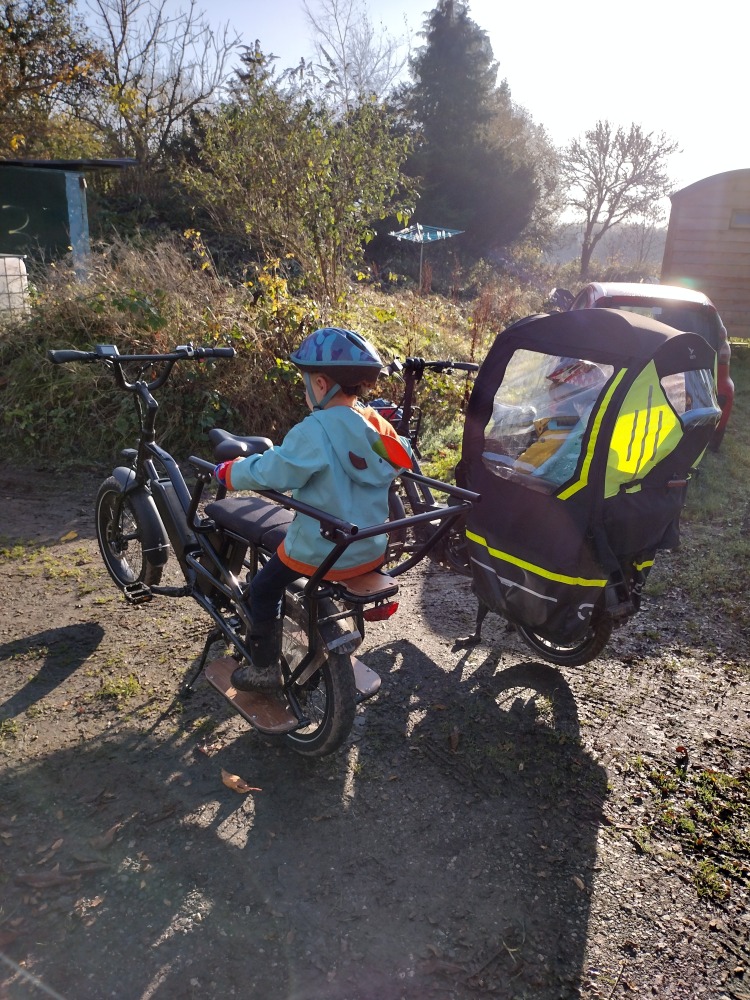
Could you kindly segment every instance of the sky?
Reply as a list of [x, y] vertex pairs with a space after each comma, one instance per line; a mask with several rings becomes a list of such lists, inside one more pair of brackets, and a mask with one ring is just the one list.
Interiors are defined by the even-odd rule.
[[[750, 131], [747, 127], [747, 11], [734, 0], [717, 0], [699, 7], [680, 0], [629, 0], [623, 5], [590, 0], [562, 3], [558, 0], [469, 0], [469, 16], [488, 33], [499, 68], [499, 80], [506, 79], [514, 102], [523, 106], [559, 147], [605, 119], [626, 127], [635, 122], [647, 132], [665, 133], [681, 150], [668, 160], [668, 169], [675, 191], [712, 174], [750, 167]], [[278, 56], [277, 68], [295, 65], [313, 53], [313, 37], [300, 0], [198, 0], [197, 5], [214, 27], [227, 24], [251, 47], [258, 38], [262, 51]], [[373, 26], [383, 26], [391, 36], [410, 35], [414, 46], [423, 43], [418, 34], [433, 4], [428, 0], [363, 0]]]

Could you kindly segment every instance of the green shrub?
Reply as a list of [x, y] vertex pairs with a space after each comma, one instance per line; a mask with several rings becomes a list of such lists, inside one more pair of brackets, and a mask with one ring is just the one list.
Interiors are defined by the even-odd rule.
[[231, 342], [239, 354], [234, 363], [179, 364], [159, 396], [161, 410], [157, 426], [160, 440], [180, 456], [196, 449], [196, 433], [218, 424], [237, 432], [281, 435], [302, 412], [295, 374], [284, 359], [305, 333], [316, 326], [315, 310], [309, 302], [294, 299], [272, 269], [260, 276], [262, 291], [234, 286], [194, 263], [178, 244], [164, 243], [140, 251], [119, 245], [93, 258], [89, 277], [84, 283], [62, 267], [52, 268], [35, 294], [27, 320], [7, 327], [0, 337], [0, 385], [4, 398], [2, 430], [6, 455], [61, 460], [85, 457], [88, 461], [106, 461], [135, 439], [137, 424], [132, 399], [116, 390], [111, 374], [101, 365], [73, 363], [57, 367], [46, 359], [50, 348], [90, 350], [100, 343], [115, 344], [121, 353], [159, 353], [188, 342], [203, 345]]
[[[159, 393], [158, 439], [179, 458], [205, 453], [205, 430], [218, 425], [236, 433], [268, 435], [276, 441], [306, 412], [300, 377], [287, 359], [304, 335], [325, 322], [350, 326], [374, 341], [386, 359], [416, 354], [431, 358], [482, 359], [500, 321], [493, 315], [477, 327], [470, 311], [437, 296], [420, 297], [403, 291], [391, 297], [359, 286], [338, 313], [322, 318], [313, 302], [295, 294], [277, 260], [255, 268], [247, 284], [234, 284], [219, 276], [197, 232], [189, 231], [184, 242], [161, 242], [153, 246], [111, 245], [92, 256], [89, 277], [83, 282], [62, 266], [52, 267], [36, 286], [28, 318], [0, 330], [0, 389], [3, 395], [2, 431], [5, 457], [50, 462], [112, 463], [121, 449], [133, 445], [138, 431], [133, 399], [118, 391], [111, 375], [101, 364], [51, 365], [46, 356], [50, 349], [92, 350], [97, 344], [115, 344], [121, 353], [161, 353], [191, 341], [197, 345], [230, 343], [238, 352], [234, 362], [176, 365], [168, 384]], [[419, 387], [418, 398], [431, 428], [451, 423], [461, 411], [467, 393], [464, 379], [427, 377]], [[403, 387], [397, 380], [383, 380], [376, 392], [398, 399]]]

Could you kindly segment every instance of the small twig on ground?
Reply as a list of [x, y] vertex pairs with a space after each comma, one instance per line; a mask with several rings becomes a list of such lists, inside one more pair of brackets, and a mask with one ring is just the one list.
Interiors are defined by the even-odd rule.
[[625, 966], [625, 962], [621, 963], [619, 971], [614, 984], [607, 1000], [611, 1000], [615, 993], [623, 974]]

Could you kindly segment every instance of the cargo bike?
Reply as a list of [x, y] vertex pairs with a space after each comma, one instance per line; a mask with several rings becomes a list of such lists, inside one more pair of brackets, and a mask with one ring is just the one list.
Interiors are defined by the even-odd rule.
[[[354, 526], [273, 490], [250, 496], [213, 495], [214, 464], [273, 447], [269, 438], [237, 435], [218, 427], [208, 432], [212, 458], [189, 457], [186, 472], [155, 439], [156, 391], [164, 385], [176, 362], [228, 360], [233, 348], [181, 346], [166, 354], [122, 355], [110, 344], [91, 351], [57, 350], [48, 354], [53, 363], [101, 363], [113, 373], [117, 387], [134, 398], [140, 429], [138, 440], [98, 490], [95, 514], [97, 538], [106, 569], [127, 600], [141, 605], [157, 597], [193, 598], [213, 622], [202, 653], [183, 688], [189, 693], [200, 672], [258, 732], [280, 739], [303, 756], [317, 757], [336, 751], [349, 735], [358, 705], [378, 692], [381, 678], [354, 655], [363, 642], [366, 621], [387, 619], [396, 609], [399, 576], [450, 541], [451, 563], [470, 575], [478, 601], [477, 628], [469, 642], [480, 642], [482, 622], [489, 610], [503, 616], [542, 659], [564, 666], [583, 665], [601, 652], [613, 631], [638, 611], [642, 589], [658, 550], [675, 546], [687, 488], [720, 415], [715, 390], [715, 354], [700, 336], [676, 332], [651, 320], [605, 309], [529, 317], [498, 335], [476, 377], [468, 403], [455, 486], [410, 471], [401, 474], [409, 486], [389, 523]], [[249, 582], [275, 551], [297, 511], [317, 519], [331, 552], [312, 577], [300, 580], [286, 591], [281, 660], [285, 685], [280, 695], [236, 691], [231, 684], [232, 669], [250, 657], [247, 645]], [[346, 547], [358, 538], [387, 533], [391, 539], [415, 538], [415, 544], [397, 546], [387, 569], [337, 584], [324, 578]], [[161, 583], [169, 559], [178, 563], [184, 583], [178, 587]], [[228, 652], [211, 660], [210, 651], [220, 639]]]

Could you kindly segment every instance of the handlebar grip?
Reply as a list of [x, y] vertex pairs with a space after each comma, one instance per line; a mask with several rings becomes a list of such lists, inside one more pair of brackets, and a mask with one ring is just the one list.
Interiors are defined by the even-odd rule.
[[454, 362], [451, 367], [457, 370], [469, 372], [474, 372], [478, 371], [480, 366], [476, 363], [466, 362]]
[[49, 350], [47, 355], [49, 360], [54, 364], [60, 364], [73, 361], [85, 361], [89, 362], [97, 360], [97, 355], [93, 352], [88, 352], [73, 350], [59, 349], [61, 350]]
[[236, 355], [236, 350], [232, 347], [219, 347], [217, 348], [213, 348], [211, 352], [213, 357], [222, 358], [234, 358]]
[[216, 463], [207, 461], [196, 456], [190, 456], [187, 462], [191, 465], [198, 471], [209, 474], [213, 474]]

